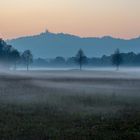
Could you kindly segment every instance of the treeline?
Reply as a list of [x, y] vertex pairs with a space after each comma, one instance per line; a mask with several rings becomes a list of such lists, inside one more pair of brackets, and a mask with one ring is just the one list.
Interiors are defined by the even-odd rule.
[[5, 41], [1, 39], [0, 40], [0, 68], [8, 69], [12, 68], [16, 70], [17, 66], [17, 65], [21, 64], [19, 65], [25, 65], [27, 68], [28, 71], [29, 66], [33, 61], [33, 56], [30, 51], [31, 50], [25, 50], [24, 52], [20, 52], [16, 49], [10, 45], [7, 45]]
[[[41, 58], [35, 59], [33, 65], [38, 66], [74, 66], [78, 64], [75, 61], [75, 56], [68, 58], [67, 59], [63, 57], [59, 56], [53, 59], [45, 59]], [[115, 55], [113, 54], [109, 56], [103, 55], [103, 56], [99, 58], [100, 57], [92, 57], [90, 58], [86, 56], [86, 63], [83, 65], [88, 66], [100, 66], [98, 67], [105, 66], [112, 66], [113, 62], [112, 61], [112, 57]], [[121, 56], [123, 61], [121, 63], [122, 66], [140, 66], [140, 53], [138, 54], [137, 54], [133, 52], [128, 52], [130, 53], [120, 53]]]
[[140, 66], [140, 53], [138, 54], [132, 53], [134, 52], [124, 53], [120, 53], [119, 49], [116, 49], [114, 53], [112, 55], [108, 56], [104, 55], [101, 57], [94, 57], [90, 58], [87, 56], [86, 55], [82, 49], [79, 49], [77, 53], [72, 57], [66, 59], [66, 58], [59, 56], [53, 59], [45, 59], [41, 58], [35, 59], [33, 61], [33, 56], [30, 50], [25, 50], [24, 52], [20, 52], [16, 49], [10, 45], [7, 45], [1, 38], [0, 41], [0, 66], [5, 68], [10, 69], [11, 68], [16, 70], [17, 66], [17, 65], [21, 67], [22, 66], [26, 66], [27, 70], [29, 69], [29, 65], [32, 64], [32, 66], [39, 67], [68, 67], [79, 66], [79, 69], [82, 69], [83, 66], [88, 67], [102, 67], [115, 65], [118, 70], [120, 65], [125, 66]]

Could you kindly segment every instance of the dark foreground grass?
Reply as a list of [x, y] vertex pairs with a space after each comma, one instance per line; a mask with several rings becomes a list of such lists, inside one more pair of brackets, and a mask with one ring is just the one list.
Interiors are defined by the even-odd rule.
[[117, 113], [114, 117], [106, 115], [84, 114], [78, 112], [70, 114], [62, 109], [63, 110], [58, 110], [54, 107], [47, 106], [26, 106], [18, 105], [20, 106], [12, 105], [6, 105], [4, 104], [0, 106], [0, 139], [3, 140], [139, 140], [140, 136], [140, 114], [139, 110], [132, 108], [123, 109]]
[[[93, 79], [89, 81], [85, 81], [85, 79], [81, 79], [73, 83], [68, 78], [64, 81], [54, 80], [54, 79], [50, 82], [47, 78], [39, 79], [35, 77], [26, 77], [3, 75], [5, 76], [0, 76], [0, 140], [140, 140], [140, 98], [139, 94], [140, 88], [140, 80], [138, 79], [131, 81], [131, 79], [127, 80], [120, 79], [120, 80], [113, 79], [115, 83], [111, 82], [112, 80]], [[98, 82], [99, 86], [99, 90], [96, 89], [96, 85]], [[101, 87], [104, 85], [104, 88]], [[89, 84], [91, 85], [89, 88]]]

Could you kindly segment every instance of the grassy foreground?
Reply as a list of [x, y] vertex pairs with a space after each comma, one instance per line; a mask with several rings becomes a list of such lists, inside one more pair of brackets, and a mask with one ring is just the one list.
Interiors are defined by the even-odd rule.
[[[101, 79], [96, 77], [87, 78], [77, 77], [75, 78], [67, 75], [63, 77], [59, 78], [60, 72], [57, 76], [47, 75], [42, 74], [37, 76], [29, 74], [25, 75], [14, 74], [10, 75], [1, 74], [0, 83], [0, 139], [3, 140], [139, 140], [140, 136], [140, 100], [139, 91], [140, 79], [131, 79], [127, 77], [122, 79], [112, 78], [105, 78]], [[104, 86], [101, 93], [101, 88], [99, 85]], [[129, 85], [127, 90], [126, 85]], [[104, 82], [103, 79], [107, 79]]]

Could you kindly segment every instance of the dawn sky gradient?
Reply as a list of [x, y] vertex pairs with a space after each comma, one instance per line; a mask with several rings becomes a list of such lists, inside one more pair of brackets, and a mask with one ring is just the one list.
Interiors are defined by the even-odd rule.
[[15, 38], [20, 36], [36, 34], [41, 32], [48, 28], [52, 32], [63, 32], [83, 36], [102, 36], [109, 35], [114, 37], [125, 38], [132, 38], [140, 36], [140, 0], [0, 0], [0, 33], [1, 37], [6, 39], [9, 38]]

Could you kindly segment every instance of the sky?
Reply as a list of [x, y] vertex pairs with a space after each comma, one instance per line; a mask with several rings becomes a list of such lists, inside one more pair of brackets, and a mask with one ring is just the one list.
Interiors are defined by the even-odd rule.
[[89, 37], [91, 36], [96, 37], [107, 36], [111, 36], [119, 38], [134, 38], [140, 36], [140, 0], [0, 0], [0, 36], [5, 39], [16, 38], [21, 36], [37, 34], [47, 29], [51, 32], [57, 32], [55, 33], [61, 32], [73, 34], [85, 37]]

